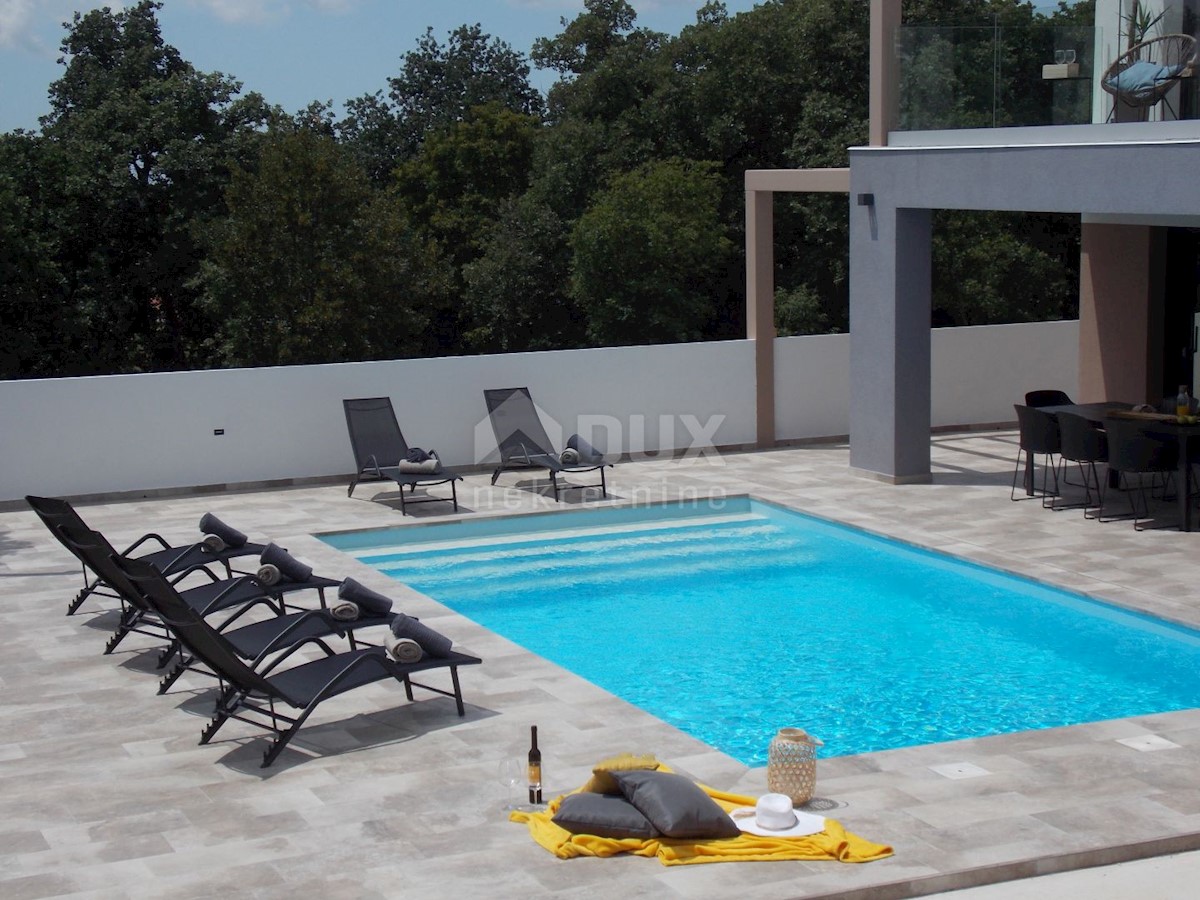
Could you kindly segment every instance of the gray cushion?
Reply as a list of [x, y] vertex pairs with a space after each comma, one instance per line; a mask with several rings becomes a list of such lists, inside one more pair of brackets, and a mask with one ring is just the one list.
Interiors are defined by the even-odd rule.
[[611, 772], [625, 798], [644, 815], [661, 834], [668, 837], [697, 839], [737, 837], [741, 832], [729, 815], [697, 785], [687, 778], [672, 773], [644, 770]]
[[623, 797], [592, 793], [582, 793], [567, 796], [551, 821], [574, 834], [587, 834], [610, 838], [650, 838], [658, 836], [658, 832], [645, 816]]

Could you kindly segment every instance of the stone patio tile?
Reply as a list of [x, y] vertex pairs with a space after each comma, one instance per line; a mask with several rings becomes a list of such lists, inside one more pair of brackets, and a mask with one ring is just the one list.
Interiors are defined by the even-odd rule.
[[[548, 795], [576, 788], [599, 758], [625, 750], [654, 752], [678, 770], [720, 788], [754, 796], [766, 790], [765, 768], [749, 768], [327, 546], [314, 533], [443, 522], [453, 518], [438, 504], [403, 519], [386, 491], [361, 491], [351, 500], [337, 484], [87, 503], [80, 514], [121, 546], [151, 528], [178, 542], [195, 540], [197, 520], [208, 509], [258, 540], [277, 539], [325, 573], [352, 576], [384, 592], [486, 661], [461, 673], [468, 714], [460, 720], [449, 701], [427, 695], [410, 704], [395, 685], [375, 684], [326, 703], [272, 769], [258, 768], [266, 737], [242, 723], [228, 723], [209, 746], [196, 743], [211, 710], [213, 681], [188, 672], [167, 696], [156, 696], [155, 640], [132, 635], [109, 657], [100, 653], [116, 620], [114, 600], [90, 599], [73, 618], [61, 615], [81, 583], [76, 566], [28, 511], [0, 512], [0, 627], [17, 653], [0, 654], [0, 822], [0, 897], [363, 898], [417, 895], [672, 898], [901, 897], [1200, 846], [1200, 709], [819, 760], [817, 794], [847, 829], [896, 847], [897, 856], [861, 867], [821, 862], [665, 867], [650, 858], [556, 860], [504, 816], [499, 759], [523, 756], [530, 723], [540, 725]], [[614, 470], [612, 500], [555, 504], [515, 476], [492, 488], [486, 474], [469, 473], [462, 487], [465, 519], [690, 496], [754, 496], [1010, 571], [1192, 626], [1200, 626], [1192, 586], [1200, 582], [1200, 535], [1147, 531], [1008, 500], [1015, 441], [1010, 431], [935, 434], [933, 484], [888, 487], [849, 473], [845, 444], [803, 445], [687, 463], [663, 458], [623, 463]], [[1115, 741], [1150, 734], [1173, 741], [1179, 748], [1141, 753]], [[930, 766], [978, 765], [987, 775], [953, 780]]]

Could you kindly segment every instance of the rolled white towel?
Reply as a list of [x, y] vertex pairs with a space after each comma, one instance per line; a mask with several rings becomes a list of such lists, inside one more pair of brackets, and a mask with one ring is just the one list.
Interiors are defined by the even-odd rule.
[[202, 542], [202, 546], [209, 552], [216, 554], [221, 553], [227, 546], [224, 540], [219, 535], [210, 534], [205, 536]]
[[255, 578], [265, 586], [272, 586], [278, 583], [281, 577], [281, 573], [277, 567], [271, 564], [261, 565], [257, 571]]
[[392, 658], [401, 663], [414, 663], [420, 661], [423, 655], [420, 645], [414, 640], [406, 638], [387, 639], [385, 646]]
[[360, 612], [359, 606], [351, 600], [339, 599], [329, 610], [332, 616], [340, 621], [353, 621], [359, 618]]

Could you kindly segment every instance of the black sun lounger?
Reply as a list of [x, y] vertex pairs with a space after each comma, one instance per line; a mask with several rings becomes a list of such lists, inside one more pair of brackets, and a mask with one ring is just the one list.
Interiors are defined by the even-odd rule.
[[[395, 613], [362, 616], [352, 621], [337, 620], [327, 608], [282, 613], [274, 604], [266, 603], [275, 616], [235, 628], [230, 627], [246, 612], [263, 602], [266, 588], [260, 588], [257, 598], [250, 600], [218, 627], [237, 655], [252, 666], [258, 666], [271, 654], [303, 641], [317, 640], [335, 635], [347, 639], [352, 649], [357, 646], [354, 632], [358, 629], [391, 624]], [[116, 563], [114, 551], [102, 534], [92, 531], [78, 531], [64, 526], [62, 532], [65, 540], [108, 584], [113, 585], [127, 603], [131, 614], [129, 622], [122, 622], [126, 633], [135, 632], [148, 635], [178, 645], [178, 637], [161, 619]], [[180, 661], [161, 679], [158, 692], [163, 694], [188, 669], [213, 674], [195, 665], [195, 660], [180, 648]], [[178, 595], [195, 613], [201, 611], [185, 590]], [[110, 640], [109, 653], [115, 644]]]
[[463, 477], [444, 470], [439, 462], [433, 471], [426, 473], [402, 472], [397, 465], [407, 458], [410, 449], [404, 438], [393, 410], [390, 397], [343, 400], [349, 437], [355, 458], [355, 476], [349, 487], [348, 496], [352, 496], [354, 488], [363, 480], [389, 480], [399, 485], [402, 515], [406, 514], [406, 503], [445, 502], [446, 498], [428, 496], [421, 499], [405, 499], [404, 488], [408, 486], [410, 495], [420, 486], [425, 487], [447, 484], [451, 486], [453, 510], [457, 511], [456, 481]]
[[[154, 569], [136, 560], [117, 558], [117, 562], [133, 584], [195, 657], [211, 669], [229, 687], [218, 702], [218, 709], [202, 733], [200, 744], [207, 744], [228, 719], [236, 719], [272, 732], [276, 737], [264, 753], [262, 767], [270, 766], [321, 702], [351, 689], [392, 677], [402, 683], [411, 702], [413, 685], [454, 699], [459, 717], [465, 714], [457, 667], [481, 663], [479, 658], [452, 652], [445, 658], [425, 656], [415, 663], [403, 664], [394, 661], [383, 647], [366, 647], [333, 654], [322, 646], [327, 655], [286, 668], [285, 664], [296, 662], [292, 655], [312, 642], [298, 643], [257, 670], [242, 662], [227, 639], [192, 611], [166, 579]], [[412, 681], [411, 676], [420, 671], [449, 668], [453, 689], [449, 691]], [[276, 708], [284, 704], [300, 711], [295, 717], [285, 715]]]
[[[119, 555], [103, 535], [96, 531], [60, 524], [51, 529], [63, 544], [83, 565], [112, 590], [122, 603], [121, 615], [117, 628], [107, 642], [104, 653], [111, 654], [128, 634], [139, 633], [166, 640], [168, 645], [160, 654], [158, 666], [163, 667], [179, 649], [178, 641], [156, 621], [150, 609], [130, 587], [112, 561]], [[338, 581], [317, 576], [301, 581], [283, 579], [269, 586], [249, 574], [219, 581], [207, 568], [200, 567], [193, 571], [212, 579], [206, 583], [184, 589], [179, 594], [193, 611], [202, 616], [229, 610], [236, 610], [225, 623], [224, 627], [254, 606], [264, 605], [276, 616], [286, 615], [287, 607], [283, 594], [306, 590], [318, 590], [322, 609], [326, 606], [325, 589], [338, 586]]]
[[[147, 533], [122, 551], [123, 556], [135, 555], [169, 576], [183, 573], [219, 562], [231, 578], [234, 573], [230, 561], [240, 557], [261, 555], [265, 545], [249, 542], [215, 551], [206, 546], [204, 542], [180, 546], [172, 546], [157, 533]], [[62, 542], [57, 526], [66, 525], [77, 530], [91, 530], [69, 502], [63, 499], [26, 496], [26, 501], [55, 537]], [[73, 615], [82, 603], [92, 594], [120, 599], [118, 595], [99, 578], [90, 581], [85, 564], [83, 568], [84, 588], [69, 602], [67, 615]], [[145, 552], [136, 552], [145, 545]], [[157, 545], [159, 549], [149, 549]]]
[[[488, 414], [496, 437], [501, 459], [491, 478], [493, 486], [502, 471], [535, 468], [544, 468], [548, 470], [555, 500], [559, 501], [559, 493], [564, 490], [599, 487], [603, 497], [608, 497], [604, 468], [613, 465], [601, 459], [582, 460], [577, 464], [563, 464], [561, 454], [555, 451], [542, 423], [527, 387], [491, 389], [484, 391]], [[558, 476], [563, 473], [586, 473], [598, 470], [601, 479], [599, 484], [579, 485], [559, 482]]]

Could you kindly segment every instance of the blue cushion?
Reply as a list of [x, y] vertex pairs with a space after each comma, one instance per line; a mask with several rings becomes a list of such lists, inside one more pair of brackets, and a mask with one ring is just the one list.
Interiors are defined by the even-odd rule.
[[1136, 97], [1148, 97], [1158, 86], [1176, 76], [1182, 70], [1182, 65], [1167, 66], [1148, 61], [1139, 61], [1106, 79], [1106, 84], [1119, 93], [1132, 95]]

